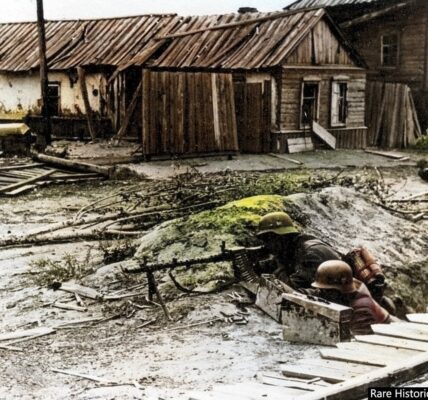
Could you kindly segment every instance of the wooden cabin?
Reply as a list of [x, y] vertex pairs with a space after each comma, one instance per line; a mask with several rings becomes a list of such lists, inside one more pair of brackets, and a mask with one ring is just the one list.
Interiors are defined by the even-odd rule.
[[[410, 88], [414, 100], [421, 125], [426, 129], [428, 125], [428, 3], [424, 0], [355, 0], [351, 2], [347, 0], [297, 0], [285, 9], [290, 10], [298, 10], [315, 7], [325, 6], [327, 11], [340, 26], [347, 39], [363, 58], [368, 66], [368, 80], [376, 83], [368, 87], [368, 93], [371, 98], [376, 97], [378, 101], [381, 96], [376, 90], [389, 90], [393, 92], [390, 97], [400, 96], [396, 93], [405, 93], [406, 89], [398, 84], [404, 84]], [[386, 107], [390, 104], [388, 115], [397, 114], [397, 103], [402, 100], [401, 95], [397, 102], [387, 102]], [[380, 112], [374, 108], [368, 118], [368, 126], [373, 117]], [[378, 85], [381, 81], [385, 85]]]
[[[199, 132], [201, 139], [208, 138], [215, 144], [215, 137], [222, 138], [225, 132], [232, 132], [236, 124], [237, 138], [228, 139], [229, 143], [237, 142], [237, 151], [259, 153], [276, 151], [280, 152], [308, 150], [323, 142], [313, 132], [313, 120], [331, 133], [339, 148], [365, 148], [367, 130], [364, 123], [366, 71], [364, 62], [346, 41], [337, 27], [322, 8], [311, 11], [244, 15], [227, 15], [219, 17], [202, 17], [195, 26], [177, 34], [167, 35], [158, 38], [166, 42], [163, 51], [146, 64], [152, 85], [156, 85], [157, 93], [145, 93], [145, 97], [160, 98], [165, 89], [163, 85], [168, 76], [180, 76], [185, 83], [198, 77], [208, 82], [179, 94], [184, 104], [192, 103], [194, 97], [200, 103], [180, 125], [191, 126], [190, 130]], [[147, 109], [143, 112], [145, 121], [143, 131], [144, 143], [155, 142], [158, 129], [153, 121], [171, 121], [171, 115], [159, 112], [159, 108], [151, 108], [147, 100]], [[210, 123], [192, 128], [194, 115], [205, 115], [204, 120]], [[151, 154], [156, 150], [156, 146], [145, 148], [146, 153]], [[224, 106], [227, 116], [220, 110], [216, 118], [218, 106]], [[210, 82], [216, 81], [215, 89], [210, 88]], [[224, 83], [220, 85], [218, 79], [225, 79]], [[214, 118], [209, 115], [214, 108]]]
[[[367, 132], [364, 122], [366, 74], [365, 63], [344, 38], [337, 26], [322, 8], [290, 12], [233, 14], [214, 16], [180, 17], [173, 15], [149, 16], [81, 21], [52, 21], [47, 23], [47, 40], [50, 88], [50, 108], [57, 136], [66, 132], [75, 137], [77, 130], [87, 137], [90, 118], [98, 132], [137, 138], [142, 142], [145, 157], [238, 152], [258, 153], [309, 150], [317, 146], [334, 145], [340, 148], [365, 148]], [[40, 122], [40, 95], [38, 83], [37, 33], [35, 23], [20, 24], [0, 24], [0, 47], [5, 49], [0, 64], [0, 119], [19, 119], [24, 117], [36, 131]]]

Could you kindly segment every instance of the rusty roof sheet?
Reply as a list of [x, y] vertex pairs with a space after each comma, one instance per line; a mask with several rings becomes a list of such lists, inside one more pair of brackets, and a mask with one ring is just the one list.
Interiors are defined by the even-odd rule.
[[[175, 15], [149, 15], [145, 16], [92, 20], [52, 21], [46, 21], [47, 56], [49, 67], [57, 70], [73, 68], [77, 66], [106, 65], [116, 66], [124, 64], [141, 52], [145, 48], [156, 42], [152, 38], [158, 34], [165, 34], [173, 32], [181, 26], [186, 19]], [[7, 71], [26, 71], [39, 67], [38, 51], [37, 23], [28, 22], [26, 23], [14, 23], [0, 24], [0, 70]]]
[[[204, 17], [193, 21], [194, 26], [186, 28], [191, 31], [210, 29], [181, 37], [171, 38], [170, 44], [162, 53], [157, 60], [152, 61], [149, 66], [163, 68], [195, 68], [254, 69], [270, 67], [281, 65], [285, 58], [291, 53], [310, 30], [325, 14], [325, 10], [319, 9], [287, 13], [271, 13], [231, 14], [218, 17]], [[211, 28], [224, 25], [224, 29], [211, 29]]]
[[[64, 70], [80, 66], [109, 66], [118, 67], [118, 71], [132, 65], [147, 65], [160, 68], [253, 69], [271, 67], [281, 65], [288, 56], [318, 21], [326, 15], [323, 9], [317, 8], [286, 12], [234, 14], [186, 17], [174, 15], [154, 15], [94, 20], [50, 21], [46, 22], [47, 51], [48, 65], [52, 70]], [[39, 66], [38, 54], [37, 23], [0, 24], [0, 71], [28, 71]]]
[[374, 3], [385, 2], [385, 0], [298, 0], [284, 8], [291, 10], [313, 7], [331, 7], [347, 5], [358, 5], [368, 3]]

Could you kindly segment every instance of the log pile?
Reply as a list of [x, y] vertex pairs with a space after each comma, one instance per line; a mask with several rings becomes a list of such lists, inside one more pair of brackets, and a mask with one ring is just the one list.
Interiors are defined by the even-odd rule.
[[397, 83], [388, 83], [375, 81], [367, 82], [366, 99], [366, 123], [369, 129], [368, 142], [370, 146], [376, 146], [384, 148], [407, 148], [415, 143], [418, 138], [422, 135], [420, 126], [410, 88], [406, 85]]

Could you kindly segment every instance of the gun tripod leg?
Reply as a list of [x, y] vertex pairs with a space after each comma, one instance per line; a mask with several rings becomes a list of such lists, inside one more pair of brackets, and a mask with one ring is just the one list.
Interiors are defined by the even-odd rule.
[[147, 272], [148, 283], [149, 293], [149, 300], [152, 301], [153, 299], [153, 294], [155, 293], [158, 300], [161, 306], [166, 317], [169, 321], [172, 321], [172, 318], [160, 292], [157, 286], [155, 278], [152, 272]]

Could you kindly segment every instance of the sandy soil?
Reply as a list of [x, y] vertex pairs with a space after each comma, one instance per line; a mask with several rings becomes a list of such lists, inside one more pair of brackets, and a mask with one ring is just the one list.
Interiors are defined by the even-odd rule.
[[[187, 399], [186, 392], [193, 390], [209, 390], [213, 384], [242, 382], [253, 379], [260, 371], [278, 371], [280, 362], [298, 358], [315, 356], [320, 347], [293, 345], [281, 340], [281, 327], [252, 306], [248, 307], [248, 325], [240, 325], [223, 321], [186, 328], [187, 325], [222, 317], [221, 313], [236, 314], [240, 310], [228, 295], [236, 291], [244, 294], [238, 287], [220, 294], [195, 297], [182, 297], [167, 304], [176, 321], [167, 323], [159, 307], [154, 306], [139, 310], [130, 319], [125, 316], [76, 329], [59, 329], [56, 334], [15, 345], [22, 348], [23, 352], [0, 350], [2, 361], [0, 368], [0, 399], [135, 399]], [[86, 313], [61, 310], [48, 305], [56, 300], [65, 301], [70, 298], [68, 294], [35, 285], [29, 274], [31, 261], [46, 257], [53, 260], [62, 258], [67, 253], [83, 259], [90, 248], [92, 260], [98, 260], [101, 254], [96, 243], [80, 242], [76, 244], [54, 245], [0, 250], [0, 333], [40, 326], [52, 327], [62, 322], [89, 317], [115, 315], [120, 304], [108, 304], [87, 301], [88, 309]], [[82, 206], [106, 195], [108, 191], [127, 183], [115, 182], [104, 182], [89, 185], [57, 186], [15, 199], [0, 199], [0, 236], [5, 237], [67, 218]], [[394, 235], [391, 227], [401, 225], [415, 230], [415, 235], [427, 226], [425, 221], [415, 225], [376, 209], [371, 216], [361, 216], [357, 205], [353, 212], [346, 189], [338, 198], [334, 189], [327, 189], [313, 198], [320, 202], [328, 202], [339, 211], [336, 215], [311, 214], [311, 203], [303, 199], [301, 205], [311, 218], [310, 230], [319, 225], [318, 232], [324, 233], [335, 244], [344, 246], [343, 237], [358, 239], [362, 244], [373, 243], [374, 237], [368, 235], [368, 229], [349, 233], [345, 224], [342, 230], [328, 232], [327, 226], [348, 214], [354, 227], [366, 218], [376, 219], [374, 235], [379, 235], [375, 244], [387, 261], [405, 263], [414, 258], [424, 258], [416, 252], [427, 243], [404, 247], [406, 243], [402, 235]], [[427, 189], [428, 185], [417, 178], [413, 169], [387, 173], [386, 179], [391, 179], [400, 191], [399, 197]], [[58, 373], [52, 369], [71, 371], [126, 385], [116, 386]], [[110, 293], [136, 282], [109, 284], [103, 283], [97, 289]], [[391, 250], [388, 241], [392, 236], [394, 246], [403, 246], [402, 250]], [[133, 299], [135, 303], [146, 305], [142, 297]], [[393, 220], [393, 224], [387, 223], [382, 228], [382, 221]], [[144, 322], [153, 321], [151, 325], [140, 327]]]

